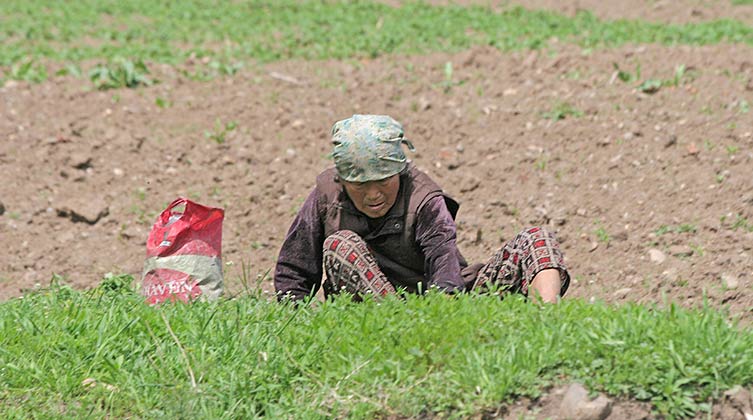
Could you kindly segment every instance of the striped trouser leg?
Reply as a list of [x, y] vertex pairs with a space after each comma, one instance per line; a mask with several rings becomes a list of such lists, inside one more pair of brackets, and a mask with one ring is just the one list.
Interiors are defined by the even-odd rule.
[[325, 295], [336, 294], [345, 291], [352, 294], [357, 298], [366, 294], [372, 294], [378, 296], [383, 296], [396, 293], [395, 289], [380, 269], [374, 257], [368, 249], [367, 245], [360, 236], [350, 230], [342, 230], [334, 233], [325, 239], [323, 247], [323, 263], [326, 276], [324, 283]]
[[564, 295], [569, 286], [570, 279], [558, 241], [553, 233], [542, 227], [531, 227], [525, 229], [508, 242], [497, 252], [493, 256], [480, 271], [474, 284], [474, 288], [487, 288], [492, 285], [513, 293], [521, 293], [527, 296], [529, 286], [534, 278], [541, 270], [554, 268], [559, 270], [561, 282], [561, 288], [560, 295]]

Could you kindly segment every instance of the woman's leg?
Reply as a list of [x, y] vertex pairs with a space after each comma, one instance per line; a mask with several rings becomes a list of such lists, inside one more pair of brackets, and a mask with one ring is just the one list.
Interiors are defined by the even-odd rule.
[[334, 233], [325, 239], [323, 247], [323, 263], [326, 276], [324, 283], [325, 296], [345, 291], [354, 295], [357, 299], [366, 294], [372, 294], [376, 296], [383, 296], [396, 293], [395, 289], [380, 269], [362, 238], [354, 232], [347, 230], [342, 230]]
[[494, 284], [504, 291], [529, 295], [531, 287], [539, 297], [548, 302], [555, 302], [558, 296], [563, 296], [569, 285], [570, 279], [559, 244], [554, 234], [545, 228], [541, 227], [532, 227], [523, 230], [500, 249], [479, 272], [473, 288], [478, 289], [488, 288]]

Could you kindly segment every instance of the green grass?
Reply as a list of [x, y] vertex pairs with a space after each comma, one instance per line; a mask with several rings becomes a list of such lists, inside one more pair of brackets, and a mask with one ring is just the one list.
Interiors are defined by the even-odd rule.
[[[198, 78], [234, 73], [245, 60], [267, 61], [291, 58], [315, 59], [359, 57], [373, 57], [388, 53], [418, 53], [432, 51], [456, 51], [474, 45], [490, 45], [506, 50], [546, 47], [553, 38], [588, 48], [600, 46], [611, 47], [626, 43], [705, 44], [724, 42], [753, 44], [753, 28], [736, 20], [719, 20], [703, 23], [672, 25], [625, 20], [603, 21], [586, 12], [570, 17], [544, 11], [531, 11], [519, 8], [496, 13], [485, 7], [431, 6], [413, 2], [400, 8], [364, 1], [329, 2], [290, 0], [268, 1], [254, 0], [229, 2], [198, 0], [175, 2], [92, 0], [65, 2], [54, 0], [6, 0], [0, 3], [0, 64], [7, 76], [37, 81], [47, 76], [44, 65], [48, 60], [71, 64], [93, 59], [108, 61], [118, 58], [129, 60], [181, 64], [190, 56], [209, 57], [207, 68], [194, 74]], [[73, 68], [64, 69], [63, 73], [76, 72]]]
[[735, 220], [732, 225], [732, 229], [736, 231], [737, 229], [741, 229], [748, 232], [753, 232], [753, 222], [749, 222], [747, 218], [738, 214]]
[[698, 229], [694, 224], [686, 223], [676, 225], [666, 225], [662, 224], [655, 232], [656, 235], [659, 236], [669, 233], [696, 233]]
[[583, 116], [583, 112], [566, 102], [557, 102], [550, 111], [542, 112], [541, 114], [543, 118], [552, 120], [557, 121], [570, 117], [579, 118]]
[[736, 384], [747, 385], [753, 382], [753, 331], [737, 326], [715, 310], [654, 309], [631, 304], [616, 307], [570, 299], [544, 308], [514, 297], [502, 301], [492, 296], [467, 295], [451, 298], [439, 294], [356, 304], [344, 298], [300, 310], [252, 295], [218, 302], [148, 307], [126, 285], [130, 277], [110, 277], [96, 290], [83, 293], [61, 285], [0, 304], [0, 417], [5, 418], [125, 418], [173, 418], [190, 415], [195, 418], [371, 418], [381, 415], [465, 417], [523, 396], [538, 396], [544, 387], [558, 381], [582, 380], [591, 389], [648, 401], [666, 418], [687, 416], [708, 408], [707, 402]]

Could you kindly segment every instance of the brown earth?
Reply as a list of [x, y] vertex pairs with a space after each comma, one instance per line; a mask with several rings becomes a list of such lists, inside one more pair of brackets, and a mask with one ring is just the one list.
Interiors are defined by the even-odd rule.
[[[558, 231], [575, 280], [568, 296], [611, 301], [662, 302], [665, 298], [687, 305], [699, 304], [705, 294], [712, 303], [727, 306], [747, 318], [753, 304], [753, 181], [753, 126], [748, 104], [753, 103], [753, 53], [745, 46], [679, 47], [642, 46], [587, 53], [563, 46], [555, 56], [535, 52], [506, 54], [482, 47], [459, 53], [345, 62], [288, 62], [255, 67], [234, 77], [205, 82], [188, 81], [166, 67], [154, 66], [162, 83], [138, 90], [93, 91], [87, 81], [63, 78], [36, 85], [10, 83], [2, 89], [2, 129], [0, 199], [6, 208], [0, 225], [5, 251], [0, 260], [0, 294], [13, 297], [58, 273], [80, 288], [96, 284], [106, 272], [140, 273], [146, 235], [155, 215], [178, 194], [227, 208], [223, 249], [229, 288], [236, 289], [241, 262], [250, 265], [252, 277], [271, 269], [282, 239], [295, 212], [311, 188], [316, 174], [328, 165], [328, 132], [332, 122], [355, 113], [387, 113], [401, 120], [419, 150], [412, 158], [463, 203], [459, 217], [459, 245], [471, 261], [483, 260], [526, 224], [548, 224]], [[616, 77], [613, 62], [629, 73], [640, 63], [644, 78], [673, 79], [677, 65], [687, 69], [678, 84], [648, 95]], [[207, 137], [208, 132], [219, 133], [218, 123], [238, 122], [221, 144]], [[651, 261], [649, 250], [663, 252], [664, 262]], [[452, 81], [445, 82], [445, 63], [453, 63]], [[575, 114], [556, 121], [556, 112]], [[156, 105], [157, 98], [170, 104], [162, 108]]]
[[[753, 48], [744, 46], [670, 47], [648, 45], [586, 52], [564, 45], [554, 51], [505, 53], [482, 47], [455, 54], [438, 53], [421, 56], [389, 56], [371, 60], [288, 62], [251, 66], [235, 76], [206, 82], [191, 81], [169, 66], [150, 65], [159, 83], [148, 88], [96, 91], [87, 80], [61, 77], [36, 85], [8, 81], [0, 93], [0, 225], [0, 298], [7, 299], [49, 281], [54, 272], [79, 289], [97, 284], [106, 272], [140, 274], [146, 236], [156, 214], [178, 195], [226, 208], [223, 248], [227, 289], [239, 292], [244, 274], [270, 292], [273, 284], [263, 274], [272, 269], [280, 244], [296, 211], [312, 187], [317, 173], [330, 165], [328, 133], [333, 122], [356, 113], [386, 113], [400, 120], [419, 151], [410, 157], [463, 203], [458, 217], [459, 245], [470, 261], [483, 261], [525, 225], [546, 224], [558, 232], [574, 279], [567, 298], [699, 306], [704, 299], [749, 323], [753, 318], [753, 118]], [[587, 5], [604, 16], [647, 17], [659, 5], [670, 9], [675, 2], [642, 2], [627, 12], [595, 2], [531, 2], [559, 10]], [[633, 74], [640, 64], [642, 77], [667, 81], [654, 94], [639, 91], [639, 81], [622, 82], [614, 67]], [[538, 418], [559, 403], [555, 396], [505, 410]], [[639, 418], [649, 410], [638, 402], [617, 402], [610, 419]], [[750, 7], [729, 10], [710, 6], [716, 2], [676, 2], [722, 12], [750, 18]], [[680, 12], [678, 6], [661, 18], [693, 20], [699, 16]], [[452, 63], [452, 79], [446, 79], [446, 63]], [[680, 65], [686, 71], [673, 81]], [[238, 128], [224, 130], [233, 121]]]

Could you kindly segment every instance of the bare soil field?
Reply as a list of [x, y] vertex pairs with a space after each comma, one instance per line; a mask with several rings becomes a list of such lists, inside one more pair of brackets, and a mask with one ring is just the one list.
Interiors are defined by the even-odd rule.
[[[590, 52], [564, 45], [546, 51], [505, 53], [481, 46], [456, 54], [438, 53], [421, 56], [388, 56], [370, 60], [310, 62], [293, 61], [251, 66], [235, 76], [204, 82], [188, 80], [170, 66], [149, 65], [159, 83], [147, 88], [97, 91], [88, 80], [60, 76], [41, 84], [8, 82], [0, 91], [0, 190], [0, 298], [5, 300], [47, 283], [55, 273], [79, 289], [94, 286], [108, 272], [140, 274], [148, 231], [156, 215], [178, 195], [225, 208], [223, 255], [228, 293], [239, 292], [244, 273], [271, 293], [270, 271], [290, 223], [321, 170], [330, 166], [329, 130], [334, 122], [356, 113], [389, 114], [403, 123], [418, 152], [408, 156], [462, 203], [458, 218], [458, 243], [469, 262], [483, 261], [525, 225], [544, 224], [558, 232], [574, 280], [566, 298], [698, 306], [707, 302], [749, 322], [753, 317], [753, 91], [753, 49], [739, 44], [698, 47], [631, 46]], [[584, 7], [605, 18], [639, 18], [677, 23], [727, 17], [753, 22], [751, 6], [727, 6], [729, 2], [554, 2], [533, 0], [525, 5], [572, 13]], [[630, 401], [615, 405], [613, 418], [648, 418], [647, 406]], [[547, 413], [557, 396], [525, 404], [523, 412]], [[646, 79], [659, 81], [654, 87], [637, 88]], [[515, 417], [522, 412], [513, 406], [507, 413]]]
[[[419, 151], [410, 157], [460, 200], [459, 245], [470, 261], [483, 261], [524, 225], [546, 224], [558, 231], [575, 281], [568, 296], [613, 301], [661, 302], [667, 300], [696, 306], [706, 299], [746, 317], [753, 306], [753, 121], [747, 107], [753, 102], [753, 53], [745, 46], [679, 47], [640, 46], [586, 53], [568, 46], [553, 54], [539, 52], [506, 54], [480, 47], [461, 53], [343, 62], [284, 62], [253, 68], [235, 77], [205, 82], [186, 81], [168, 68], [155, 68], [160, 84], [135, 90], [94, 91], [86, 81], [61, 77], [39, 85], [8, 83], [2, 90], [2, 134], [6, 139], [0, 147], [3, 255], [0, 260], [0, 294], [6, 298], [48, 281], [55, 272], [79, 288], [96, 284], [106, 272], [140, 273], [145, 239], [155, 215], [179, 194], [226, 208], [223, 254], [229, 290], [237, 290], [242, 263], [248, 265], [252, 278], [271, 269], [285, 232], [319, 172], [330, 165], [328, 132], [333, 122], [356, 113], [386, 113], [402, 121]], [[677, 83], [647, 94], [616, 76], [615, 64], [626, 73], [640, 65], [644, 78], [673, 79], [680, 64], [687, 70]], [[452, 78], [445, 73], [446, 63], [452, 63]]]

